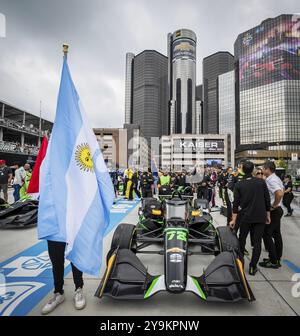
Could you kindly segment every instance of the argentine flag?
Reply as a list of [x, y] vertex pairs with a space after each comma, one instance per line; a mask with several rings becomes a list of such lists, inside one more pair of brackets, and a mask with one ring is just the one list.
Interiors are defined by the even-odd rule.
[[66, 256], [80, 271], [99, 277], [102, 258], [102, 241], [105, 231], [109, 225], [110, 211], [115, 196], [114, 189], [95, 136], [89, 124], [72, 80], [67, 61], [68, 57], [64, 56], [63, 66], [55, 120], [46, 155], [41, 167], [40, 176], [40, 194], [38, 218], [38, 238], [67, 243]]

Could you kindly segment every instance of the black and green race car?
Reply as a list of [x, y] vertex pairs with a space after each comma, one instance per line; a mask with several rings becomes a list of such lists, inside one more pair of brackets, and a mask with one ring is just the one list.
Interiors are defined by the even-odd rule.
[[39, 202], [26, 195], [18, 201], [10, 205], [2, 199], [0, 199], [0, 228], [13, 227], [25, 227], [37, 225], [38, 211], [38, 206]]
[[[177, 195], [165, 200], [161, 203], [156, 200], [144, 200], [140, 209], [138, 225], [126, 224], [120, 224], [114, 232], [110, 250], [107, 255], [107, 268], [95, 295], [100, 298], [104, 296], [108, 296], [117, 299], [147, 299], [161, 291], [167, 291], [174, 294], [182, 293], [186, 291], [192, 292], [204, 301], [234, 302], [245, 299], [251, 301], [255, 300], [254, 296], [244, 274], [243, 260], [236, 234], [227, 226], [214, 228], [210, 213], [198, 205], [203, 201], [192, 202]], [[189, 255], [213, 254], [215, 258], [207, 268], [202, 275], [188, 275], [187, 268]], [[142, 253], [147, 254], [156, 254], [164, 256], [164, 273], [160, 275], [151, 275], [137, 256]]]

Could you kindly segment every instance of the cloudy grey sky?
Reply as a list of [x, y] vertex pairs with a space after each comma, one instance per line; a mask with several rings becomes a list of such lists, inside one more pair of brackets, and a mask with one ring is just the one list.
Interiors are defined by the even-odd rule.
[[53, 121], [55, 115], [56, 101], [62, 63], [62, 42], [68, 42], [70, 47], [68, 59], [74, 81], [84, 106], [94, 127], [121, 127], [124, 121], [124, 96], [125, 54], [129, 51], [137, 54], [145, 49], [154, 49], [166, 55], [167, 33], [182, 28], [189, 28], [196, 32], [198, 40], [197, 51], [197, 83], [201, 85], [202, 67], [202, 58], [218, 51], [227, 50], [233, 53], [233, 44], [238, 34], [257, 25], [264, 19], [286, 13], [300, 13], [299, 0], [167, 0], [11, 0], [0, 0], [0, 12], [6, 16], [6, 38], [0, 38], [0, 98], [37, 115], [39, 114], [39, 103], [41, 99], [43, 116], [47, 119]]

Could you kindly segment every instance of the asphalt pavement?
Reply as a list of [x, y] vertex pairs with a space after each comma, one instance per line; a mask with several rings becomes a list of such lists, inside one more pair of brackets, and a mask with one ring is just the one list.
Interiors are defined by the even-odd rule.
[[[209, 315], [252, 315], [257, 316], [266, 315], [287, 316], [300, 315], [300, 298], [296, 291], [295, 273], [300, 273], [300, 207], [294, 203], [295, 210], [292, 217], [283, 217], [282, 226], [284, 245], [283, 266], [277, 270], [261, 268], [255, 277], [247, 276], [250, 285], [256, 298], [256, 302], [220, 303], [209, 303], [202, 301], [192, 293], [186, 293], [175, 295], [163, 292], [159, 293], [147, 300], [137, 301], [120, 301], [108, 298], [99, 299], [93, 296], [106, 269], [102, 267], [100, 279], [84, 275], [84, 290], [87, 300], [87, 305], [85, 309], [80, 311], [75, 311], [73, 303], [74, 288], [71, 271], [67, 275], [65, 281], [65, 290], [66, 300], [51, 315], [61, 316], [66, 315], [82, 315], [111, 316], [115, 315], [178, 316], [192, 315], [196, 316]], [[3, 229], [0, 233], [0, 263], [38, 243], [36, 227], [19, 229]], [[212, 260], [213, 256], [189, 256], [188, 274], [198, 276], [203, 273], [203, 269], [207, 267]], [[142, 262], [148, 266], [148, 272], [154, 275], [163, 273], [163, 256], [155, 255], [139, 255]], [[39, 299], [28, 315], [40, 315], [41, 308], [51, 296], [51, 290]], [[138, 204], [120, 222], [136, 224], [138, 216], [137, 212]], [[103, 258], [103, 265], [107, 264], [105, 260], [106, 254], [109, 249], [113, 231], [104, 239]], [[225, 225], [225, 218], [219, 212], [214, 212], [213, 217], [216, 226]], [[51, 272], [49, 270], [47, 281], [52, 282]], [[264, 250], [261, 257], [268, 257]], [[246, 264], [246, 276], [248, 267], [248, 258]], [[248, 244], [247, 248], [251, 253], [251, 248]], [[0, 301], [0, 313], [1, 311], [1, 299]]]

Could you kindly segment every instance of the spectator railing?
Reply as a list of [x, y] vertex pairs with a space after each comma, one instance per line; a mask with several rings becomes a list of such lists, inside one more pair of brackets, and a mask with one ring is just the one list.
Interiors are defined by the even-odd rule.
[[21, 132], [25, 132], [39, 136], [43, 136], [45, 132], [46, 131], [41, 131], [37, 128], [33, 126], [31, 127], [26, 125], [22, 125], [22, 124], [10, 119], [6, 118], [0, 118], [0, 126], [9, 128]]
[[18, 143], [4, 141], [0, 141], [0, 152], [14, 153], [33, 155], [37, 155], [39, 150], [39, 147], [37, 146], [25, 144], [23, 147]]

